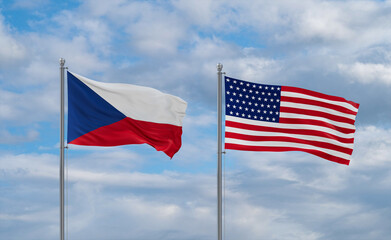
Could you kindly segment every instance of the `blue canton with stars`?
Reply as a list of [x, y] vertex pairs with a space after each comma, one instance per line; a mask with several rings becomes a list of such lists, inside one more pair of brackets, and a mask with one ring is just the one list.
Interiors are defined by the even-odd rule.
[[226, 115], [261, 121], [275, 122], [279, 122], [280, 106], [281, 86], [260, 84], [249, 82], [228, 77], [225, 77], [225, 93]]

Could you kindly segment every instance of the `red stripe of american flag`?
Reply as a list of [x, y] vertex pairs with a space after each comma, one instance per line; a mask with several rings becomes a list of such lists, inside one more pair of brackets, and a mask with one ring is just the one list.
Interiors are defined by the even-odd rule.
[[281, 93], [280, 117], [278, 123], [259, 121], [230, 116], [226, 116], [226, 124], [225, 147], [227, 149], [250, 151], [272, 151], [276, 152], [289, 151], [302, 151], [339, 163], [349, 165], [350, 160], [353, 149], [355, 126], [355, 118], [358, 110], [359, 104], [342, 98], [295, 87], [291, 87], [281, 86]]

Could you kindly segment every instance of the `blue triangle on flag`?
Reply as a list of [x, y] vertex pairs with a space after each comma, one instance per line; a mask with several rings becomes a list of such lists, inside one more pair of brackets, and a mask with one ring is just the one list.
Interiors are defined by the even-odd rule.
[[76, 77], [69, 72], [67, 72], [68, 88], [68, 128], [67, 141], [69, 143], [81, 136], [92, 131], [104, 126], [112, 124], [126, 118], [126, 116], [115, 108]]

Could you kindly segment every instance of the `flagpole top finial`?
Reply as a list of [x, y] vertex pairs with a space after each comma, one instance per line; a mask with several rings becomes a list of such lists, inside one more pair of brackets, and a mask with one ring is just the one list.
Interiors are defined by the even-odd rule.
[[217, 69], [220, 73], [222, 71], [223, 65], [224, 64], [218, 63], [217, 65]]
[[60, 65], [63, 66], [64, 66], [65, 62], [65, 59], [64, 58], [60, 58], [59, 61]]

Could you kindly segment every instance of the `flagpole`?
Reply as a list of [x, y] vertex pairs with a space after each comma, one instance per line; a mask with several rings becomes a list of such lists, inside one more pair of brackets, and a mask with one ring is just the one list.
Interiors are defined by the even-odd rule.
[[218, 204], [217, 203], [218, 209], [218, 240], [222, 240], [222, 75], [222, 71], [223, 65], [220, 63], [217, 64], [218, 86], [218, 95], [217, 93], [218, 99], [218, 107], [217, 105], [218, 113], [218, 164], [217, 169], [218, 167], [217, 174], [217, 192], [218, 200], [217, 198]]
[[64, 74], [65, 66], [64, 68], [65, 60], [66, 59], [60, 58], [59, 62], [60, 64], [60, 80], [61, 98], [60, 103], [61, 101], [60, 122], [60, 168], [59, 172], [60, 180], [60, 240], [64, 240], [64, 207], [64, 94]]

